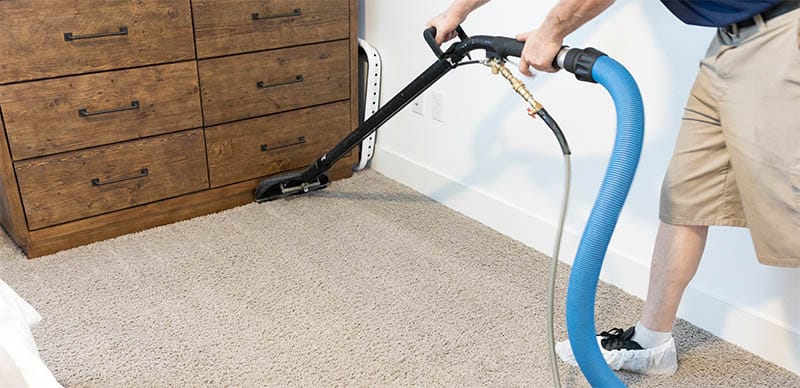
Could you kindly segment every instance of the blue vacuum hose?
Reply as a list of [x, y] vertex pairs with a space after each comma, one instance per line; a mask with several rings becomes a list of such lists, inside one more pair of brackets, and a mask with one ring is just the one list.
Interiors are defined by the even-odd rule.
[[617, 117], [617, 130], [615, 144], [606, 175], [583, 234], [570, 275], [566, 307], [566, 317], [569, 340], [578, 365], [589, 383], [595, 387], [624, 387], [624, 384], [605, 362], [596, 339], [594, 312], [597, 286], [602, 265], [608, 246], [637, 169], [643, 142], [644, 122], [643, 103], [636, 82], [627, 70], [616, 61], [593, 49], [580, 50], [572, 49], [566, 55], [566, 69], [572, 71], [581, 80], [598, 82], [606, 88], [614, 101]]

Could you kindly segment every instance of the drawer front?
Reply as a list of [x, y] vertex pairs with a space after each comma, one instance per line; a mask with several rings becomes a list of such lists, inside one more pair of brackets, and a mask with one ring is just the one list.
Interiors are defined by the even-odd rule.
[[109, 212], [205, 189], [208, 187], [207, 169], [202, 129], [174, 134], [41, 158], [15, 163], [15, 167], [29, 226], [32, 230]]
[[207, 0], [195, 1], [193, 6], [198, 56], [202, 58], [254, 51], [347, 38], [349, 34], [349, 0], [286, 0], [278, 1], [256, 0], [235, 0], [229, 1]]
[[68, 151], [202, 126], [202, 118], [195, 62], [182, 63], [9, 85], [0, 87], [0, 99], [13, 158], [17, 160]]
[[206, 129], [210, 176], [212, 188], [307, 166], [335, 145], [350, 132], [350, 106], [348, 101], [331, 104], [213, 127]]
[[348, 99], [350, 94], [349, 41], [337, 41], [327, 43], [199, 61], [199, 68], [204, 112], [206, 125], [210, 125], [258, 116], [340, 100]]
[[195, 58], [190, 4], [188, 0], [154, 0], [150, 1], [112, 0], [43, 1], [38, 0], [0, 0], [0, 82], [3, 83], [168, 62]]

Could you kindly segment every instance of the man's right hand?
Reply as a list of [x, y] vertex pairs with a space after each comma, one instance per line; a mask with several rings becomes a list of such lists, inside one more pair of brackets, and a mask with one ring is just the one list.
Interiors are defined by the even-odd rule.
[[531, 67], [539, 71], [550, 72], [550, 73], [558, 71], [553, 65], [553, 61], [561, 49], [563, 44], [563, 38], [551, 38], [542, 33], [542, 29], [536, 29], [530, 32], [517, 35], [517, 40], [525, 43], [520, 60], [519, 66], [520, 72], [528, 76], [532, 76]]

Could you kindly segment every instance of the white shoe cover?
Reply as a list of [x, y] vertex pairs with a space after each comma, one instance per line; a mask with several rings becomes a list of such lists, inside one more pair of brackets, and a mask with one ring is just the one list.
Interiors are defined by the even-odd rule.
[[[609, 366], [613, 370], [625, 370], [646, 375], [671, 375], [675, 373], [677, 369], [677, 353], [674, 338], [670, 338], [666, 343], [652, 348], [640, 350], [615, 350], [609, 351], [603, 348], [600, 344], [602, 337], [597, 336], [598, 345], [604, 358]], [[569, 341], [563, 341], [557, 343], [555, 347], [556, 352], [562, 360], [574, 366], [578, 366], [571, 348]]]

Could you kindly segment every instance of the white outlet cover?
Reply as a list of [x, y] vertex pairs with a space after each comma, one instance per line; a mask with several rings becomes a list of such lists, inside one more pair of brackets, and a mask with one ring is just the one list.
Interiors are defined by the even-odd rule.
[[444, 97], [443, 93], [439, 92], [432, 92], [431, 96], [432, 98], [432, 104], [431, 115], [434, 120], [444, 123]]

